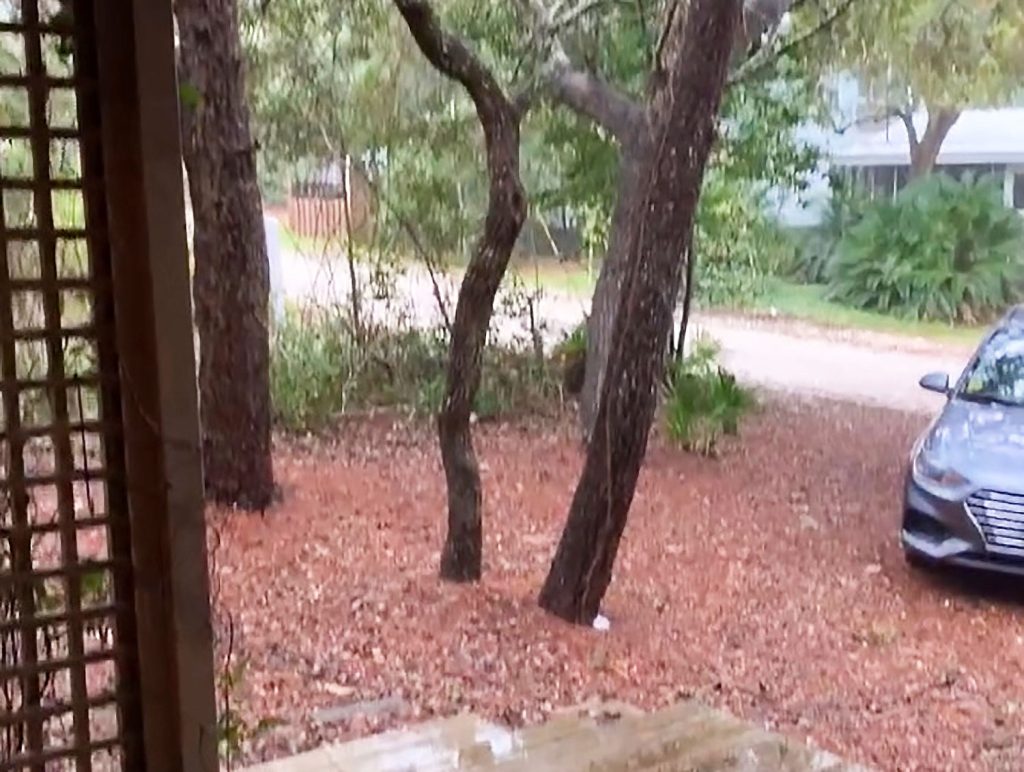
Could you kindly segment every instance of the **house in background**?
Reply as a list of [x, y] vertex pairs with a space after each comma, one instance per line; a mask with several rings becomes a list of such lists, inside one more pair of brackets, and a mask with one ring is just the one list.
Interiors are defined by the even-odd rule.
[[[844, 172], [852, 174], [872, 196], [894, 195], [909, 182], [910, 150], [906, 127], [899, 117], [877, 120], [865, 119], [865, 97], [854, 78], [847, 76], [836, 79], [833, 126], [806, 125], [797, 132], [798, 138], [820, 150], [821, 162], [809, 179], [809, 187], [801, 195], [777, 194], [771, 199], [780, 221], [788, 227], [813, 227], [821, 221], [830, 199], [829, 176]], [[1004, 204], [1024, 212], [1024, 107], [1006, 107], [986, 109], [965, 109], [951, 130], [940, 149], [936, 169], [957, 178], [966, 174], [995, 176], [1002, 186]], [[920, 111], [913, 116], [919, 135], [923, 134], [927, 120], [926, 112]]]

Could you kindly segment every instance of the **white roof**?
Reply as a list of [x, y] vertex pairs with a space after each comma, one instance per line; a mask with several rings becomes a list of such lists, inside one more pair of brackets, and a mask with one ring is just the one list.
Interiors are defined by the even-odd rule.
[[[966, 109], [951, 129], [941, 148], [938, 164], [1003, 164], [1024, 167], [1024, 108]], [[805, 141], [818, 146], [833, 164], [855, 166], [882, 165], [908, 165], [910, 159], [907, 132], [902, 120], [894, 118], [882, 125], [856, 126], [841, 132], [810, 126], [802, 128], [798, 133]], [[927, 121], [926, 113], [921, 112], [914, 115], [914, 123], [919, 135], [923, 135]]]

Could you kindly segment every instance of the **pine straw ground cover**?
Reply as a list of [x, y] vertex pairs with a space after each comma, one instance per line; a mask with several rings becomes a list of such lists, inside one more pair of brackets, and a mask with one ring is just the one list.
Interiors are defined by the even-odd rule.
[[[534, 604], [582, 462], [570, 423], [478, 426], [477, 438], [485, 476], [486, 578], [478, 587], [447, 587], [436, 579], [445, 498], [439, 459], [429, 428], [383, 419], [346, 423], [334, 439], [281, 445], [276, 461], [285, 501], [264, 516], [214, 513], [210, 524], [219, 619], [233, 621], [235, 655], [246, 663], [231, 704], [251, 722], [272, 719], [276, 726], [247, 743], [245, 761], [275, 756], [464, 709], [513, 725], [542, 721], [550, 710], [598, 696], [618, 698], [650, 709], [690, 696], [883, 769], [1019, 769], [1024, 755], [1024, 609], [1013, 581], [926, 577], [906, 568], [896, 537], [902, 468], [921, 417], [826, 402], [774, 402], [748, 421], [740, 443], [728, 446], [719, 461], [689, 457], [654, 437], [605, 608], [612, 624], [610, 633], [572, 628], [545, 616]], [[311, 719], [314, 709], [381, 697], [402, 698], [409, 708], [396, 714], [321, 726]]]

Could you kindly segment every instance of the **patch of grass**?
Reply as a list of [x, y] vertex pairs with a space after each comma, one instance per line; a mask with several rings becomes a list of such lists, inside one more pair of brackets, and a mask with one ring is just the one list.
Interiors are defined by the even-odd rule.
[[588, 298], [592, 295], [600, 268], [600, 261], [595, 261], [592, 267], [592, 275], [588, 273], [586, 262], [564, 261], [546, 259], [535, 261], [528, 259], [520, 259], [513, 264], [512, 269], [528, 288], [537, 285], [544, 290], [574, 297]]
[[956, 326], [938, 322], [926, 322], [897, 318], [876, 312], [852, 308], [828, 299], [826, 285], [802, 285], [779, 279], [772, 279], [764, 296], [756, 302], [754, 310], [764, 312], [774, 310], [781, 316], [836, 328], [861, 330], [924, 338], [942, 342], [971, 345], [976, 343], [986, 328], [980, 326]]

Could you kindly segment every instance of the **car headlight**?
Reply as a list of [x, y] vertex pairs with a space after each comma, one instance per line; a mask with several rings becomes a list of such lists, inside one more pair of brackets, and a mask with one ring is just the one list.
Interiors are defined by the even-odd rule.
[[968, 481], [963, 475], [943, 464], [926, 450], [922, 447], [915, 456], [913, 464], [913, 472], [916, 479], [943, 488], [954, 488], [965, 485]]

